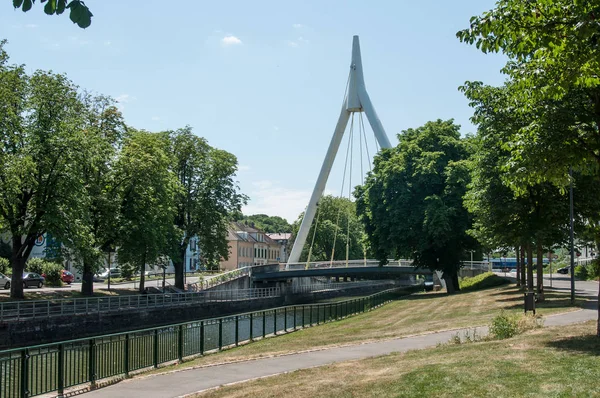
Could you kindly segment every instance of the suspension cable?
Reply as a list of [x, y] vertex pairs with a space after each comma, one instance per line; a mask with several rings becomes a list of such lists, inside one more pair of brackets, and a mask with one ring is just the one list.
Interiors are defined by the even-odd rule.
[[316, 234], [317, 230], [320, 213], [320, 207], [318, 202], [317, 205], [317, 214], [314, 226], [313, 234], [310, 247], [309, 248], [309, 252], [307, 257], [307, 261], [305, 267], [305, 269], [309, 269], [310, 261], [314, 244]]
[[[353, 153], [353, 130], [350, 130], [350, 143], [351, 147], [350, 152], [350, 164], [349, 173], [348, 194], [348, 198], [351, 202], [352, 178], [352, 169], [353, 163], [352, 165]], [[350, 215], [351, 209], [349, 206], [347, 217], [347, 226], [346, 249], [346, 267], [348, 267], [349, 259], [349, 254], [350, 232]]]
[[[348, 164], [349, 155], [351, 144], [351, 138], [354, 127], [354, 113], [352, 113], [349, 138], [347, 148], [344, 165], [344, 169], [343, 173], [342, 184], [340, 194], [340, 198], [343, 197], [345, 184], [346, 175]], [[334, 266], [333, 265], [335, 250], [337, 240], [337, 236], [339, 228], [339, 224], [341, 211], [341, 207], [339, 207], [337, 214], [334, 234], [334, 238], [331, 257], [330, 263], [330, 267]]]

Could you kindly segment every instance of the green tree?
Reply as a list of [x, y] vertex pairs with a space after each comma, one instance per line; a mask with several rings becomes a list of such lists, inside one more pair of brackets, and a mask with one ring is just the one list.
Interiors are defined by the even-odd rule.
[[240, 193], [234, 177], [237, 170], [237, 160], [235, 156], [225, 151], [213, 148], [203, 139], [193, 134], [192, 130], [189, 126], [170, 133], [172, 168], [180, 187], [175, 197], [174, 232], [171, 236], [171, 257], [175, 270], [175, 286], [184, 289], [184, 256], [191, 238], [197, 235], [201, 254], [204, 262], [210, 265], [218, 263], [220, 259], [228, 257], [227, 226], [230, 213], [240, 210], [241, 205], [245, 203], [246, 197]]
[[86, 144], [81, 115], [83, 106], [77, 97], [77, 89], [65, 76], [41, 71], [35, 72], [28, 77], [23, 66], [7, 66], [8, 56], [2, 48], [5, 42], [0, 44], [0, 131], [2, 138], [0, 142], [0, 224], [11, 234], [11, 265], [12, 271], [11, 298], [23, 298], [22, 272], [38, 237], [50, 230], [59, 240], [68, 241], [79, 223], [80, 198], [84, 197], [84, 182], [81, 177], [82, 151]]
[[471, 227], [471, 217], [463, 205], [463, 199], [470, 177], [467, 161], [469, 155], [467, 143], [460, 138], [459, 127], [451, 121], [436, 120], [416, 129], [409, 129], [400, 134], [398, 146], [381, 152], [375, 159], [373, 172], [366, 179], [364, 187], [359, 187], [356, 191], [358, 215], [363, 222], [372, 247], [378, 259], [384, 264], [390, 256], [397, 258], [411, 258], [415, 265], [442, 272], [449, 294], [458, 290], [458, 275], [461, 259], [465, 257], [467, 250], [477, 248], [476, 240], [466, 233]]
[[161, 134], [130, 130], [125, 138], [117, 165], [117, 179], [122, 182], [120, 196], [120, 214], [118, 240], [118, 252], [119, 262], [135, 264], [140, 272], [139, 291], [145, 293], [145, 265], [154, 261], [166, 252], [168, 247], [168, 237], [172, 234], [174, 214], [176, 210], [174, 200], [177, 188], [176, 177], [170, 169], [171, 159], [168, 153], [168, 136]]
[[[309, 231], [307, 242], [300, 256], [300, 261], [307, 261], [310, 253], [310, 261], [331, 261], [333, 256], [333, 260], [338, 261], [349, 259], [361, 259], [365, 257], [364, 230], [356, 215], [356, 204], [347, 198], [324, 195], [318, 203], [317, 215]], [[292, 237], [296, 236], [304, 215], [302, 213], [292, 227]]]
[[86, 196], [82, 200], [82, 209], [81, 218], [83, 222], [85, 233], [76, 234], [80, 239], [70, 241], [69, 248], [78, 259], [76, 266], [80, 268], [83, 274], [81, 290], [83, 295], [91, 296], [93, 292], [93, 275], [99, 268], [105, 253], [115, 244], [117, 237], [119, 213], [119, 202], [115, 200], [121, 186], [125, 182], [116, 180], [116, 173], [115, 164], [117, 160], [125, 127], [121, 114], [115, 106], [113, 100], [104, 96], [93, 96], [84, 92], [81, 97], [85, 107], [83, 114], [85, 122], [84, 131], [87, 141], [86, 147], [81, 149], [85, 154], [86, 161], [83, 168], [83, 177], [86, 182]]
[[[62, 15], [66, 9], [69, 9], [69, 16], [72, 22], [76, 24], [81, 28], [88, 28], [91, 24], [91, 19], [93, 15], [83, 1], [79, 0], [40, 0], [40, 3], [46, 3], [44, 7], [44, 12], [48, 15]], [[36, 0], [12, 0], [15, 9], [20, 9], [24, 12], [30, 11]]]
[[248, 226], [256, 228], [261, 230], [267, 233], [288, 233], [292, 231], [292, 227], [286, 220], [281, 217], [277, 216], [269, 216], [265, 214], [257, 214], [253, 215], [239, 217], [236, 221], [240, 222]]

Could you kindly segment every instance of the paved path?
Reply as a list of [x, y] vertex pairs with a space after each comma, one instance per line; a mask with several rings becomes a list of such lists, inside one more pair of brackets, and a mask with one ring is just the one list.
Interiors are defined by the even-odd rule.
[[[142, 378], [128, 380], [111, 386], [88, 393], [85, 397], [109, 397], [113, 398], [137, 396], [147, 398], [156, 398], [179, 397], [226, 384], [262, 377], [344, 361], [362, 359], [397, 352], [433, 347], [440, 343], [445, 343], [458, 333], [464, 334], [474, 328], [438, 332], [403, 338], [296, 354], [216, 366], [186, 370]], [[587, 309], [551, 316], [545, 318], [545, 326], [561, 326], [596, 319], [597, 313], [593, 306]], [[476, 333], [481, 336], [487, 335], [487, 327], [479, 327]]]

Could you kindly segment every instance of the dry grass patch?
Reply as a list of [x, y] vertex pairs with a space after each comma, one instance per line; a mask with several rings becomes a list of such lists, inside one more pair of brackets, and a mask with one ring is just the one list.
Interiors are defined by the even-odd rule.
[[[550, 328], [518, 336], [507, 340], [458, 345], [447, 345], [435, 348], [348, 362], [290, 373], [222, 388], [196, 395], [203, 398], [240, 397], [400, 397], [434, 396], [439, 397], [546, 397], [550, 396], [571, 397], [587, 397], [600, 396], [600, 339], [595, 337], [595, 322], [589, 322], [585, 324]], [[520, 355], [514, 356], [516, 346]]]

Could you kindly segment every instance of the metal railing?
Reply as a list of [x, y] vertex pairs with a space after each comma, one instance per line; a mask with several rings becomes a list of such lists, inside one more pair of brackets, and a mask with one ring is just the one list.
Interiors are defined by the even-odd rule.
[[174, 362], [235, 346], [247, 342], [337, 320], [374, 309], [394, 299], [399, 293], [399, 289], [392, 289], [365, 297], [332, 303], [289, 306], [217, 318], [89, 338], [8, 350], [0, 351], [0, 398], [28, 397], [55, 392], [61, 397], [68, 388], [87, 385], [95, 389], [97, 381], [117, 377], [128, 377], [131, 372], [140, 372], [144, 369], [156, 368], [160, 365]]
[[[306, 262], [298, 263], [282, 264], [280, 271], [286, 269], [286, 266], [288, 270], [298, 270], [322, 268], [333, 268], [356, 267], [379, 267], [379, 261], [370, 259], [363, 260], [337, 260], [332, 262], [330, 261], [319, 261], [307, 263]], [[387, 264], [382, 267], [412, 266], [412, 260], [407, 260], [402, 259], [398, 260], [389, 260]]]
[[[211, 291], [212, 290], [187, 293], [157, 294], [100, 297], [48, 300], [4, 302], [0, 302], [0, 322], [27, 319], [44, 318], [56, 316], [89, 314], [173, 306], [184, 304], [198, 304], [210, 302], [248, 300], [264, 298], [278, 297], [286, 293], [280, 287], [272, 287], [271, 288], [239, 289]], [[290, 289], [289, 293], [303, 293], [318, 290], [329, 290], [355, 288], [374, 285], [388, 286], [389, 282], [374, 281], [370, 282], [354, 282], [307, 285]]]

